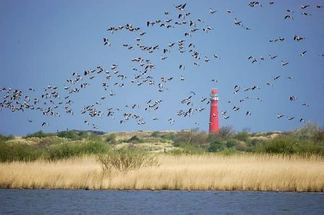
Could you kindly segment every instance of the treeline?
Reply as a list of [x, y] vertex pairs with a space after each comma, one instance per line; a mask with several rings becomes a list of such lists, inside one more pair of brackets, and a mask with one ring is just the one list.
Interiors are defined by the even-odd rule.
[[137, 149], [135, 150], [150, 151], [146, 143], [167, 143], [172, 146], [172, 150], [164, 150], [163, 153], [174, 154], [192, 154], [215, 153], [225, 154], [242, 153], [259, 153], [282, 154], [317, 155], [324, 156], [324, 130], [313, 124], [306, 124], [305, 126], [294, 131], [281, 133], [277, 132], [261, 133], [251, 133], [246, 131], [236, 132], [230, 127], [223, 127], [218, 134], [210, 134], [197, 130], [192, 130], [176, 132], [138, 132], [131, 136], [127, 135], [129, 133], [118, 133], [106, 134], [102, 132], [84, 131], [79, 131], [73, 130], [54, 133], [45, 133], [41, 131], [18, 138], [0, 135], [0, 162], [13, 161], [30, 161], [38, 159], [54, 160], [67, 158], [76, 156], [93, 155], [98, 155], [116, 152], [116, 149], [122, 148], [128, 150]]

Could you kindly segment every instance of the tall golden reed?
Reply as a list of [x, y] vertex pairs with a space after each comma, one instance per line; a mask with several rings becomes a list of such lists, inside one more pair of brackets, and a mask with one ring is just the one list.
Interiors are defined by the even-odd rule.
[[156, 167], [147, 167], [125, 173], [114, 171], [109, 175], [103, 173], [100, 163], [93, 157], [78, 158], [51, 162], [46, 161], [24, 162], [0, 163], [0, 188], [52, 188], [75, 189], [79, 188], [84, 189], [160, 189], [209, 190], [243, 190], [266, 191], [324, 191], [324, 158], [315, 156], [304, 158], [296, 156], [254, 155], [217, 156], [213, 155], [171, 156], [159, 155], [160, 166]]

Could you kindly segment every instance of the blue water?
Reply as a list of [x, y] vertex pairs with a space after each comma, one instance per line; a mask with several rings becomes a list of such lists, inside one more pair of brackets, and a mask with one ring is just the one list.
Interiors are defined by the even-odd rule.
[[35, 215], [40, 214], [159, 214], [163, 215], [180, 214], [252, 214], [301, 214], [305, 215], [314, 214], [324, 214], [324, 193], [298, 193], [266, 192], [197, 192], [175, 191], [111, 191], [63, 190], [5, 190], [0, 190], [0, 214], [31, 214]]

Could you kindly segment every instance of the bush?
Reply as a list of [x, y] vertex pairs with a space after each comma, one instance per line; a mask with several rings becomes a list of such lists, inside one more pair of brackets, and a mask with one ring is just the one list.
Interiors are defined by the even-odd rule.
[[216, 152], [223, 151], [226, 147], [225, 142], [221, 141], [214, 141], [216, 142], [212, 142], [208, 148], [208, 152]]
[[89, 131], [81, 131], [73, 130], [70, 130], [66, 131], [61, 131], [57, 133], [58, 138], [59, 137], [66, 138], [72, 140], [80, 140], [84, 139], [93, 140], [98, 140], [100, 139], [99, 134]]
[[191, 136], [189, 132], [177, 132], [179, 133], [175, 133], [173, 137], [172, 136], [173, 145], [176, 146], [176, 147], [182, 145], [180, 144], [190, 143], [191, 141], [191, 137], [189, 136]]
[[324, 142], [308, 141], [299, 141], [297, 145], [296, 150], [298, 154], [308, 154], [306, 155], [312, 154], [316, 154], [324, 156]]
[[110, 134], [105, 138], [105, 142], [109, 143], [110, 144], [116, 144], [117, 142], [116, 138], [116, 134]]
[[66, 143], [53, 145], [48, 148], [48, 159], [51, 160], [63, 159], [71, 157], [84, 155], [106, 153], [109, 149], [108, 145], [104, 143], [100, 142], [81, 142], [75, 143], [71, 142], [73, 143]]
[[208, 134], [204, 132], [200, 132], [193, 130], [191, 131], [184, 131], [177, 133], [175, 133], [172, 140], [175, 147], [179, 147], [181, 149], [176, 153], [189, 154], [200, 154], [206, 152], [208, 147]]
[[195, 132], [191, 132], [191, 143], [194, 144], [200, 145], [204, 145], [208, 144], [208, 133], [204, 132], [203, 132], [193, 131]]
[[238, 143], [238, 141], [234, 139], [228, 139], [230, 140], [226, 140], [225, 144], [226, 142], [226, 148], [234, 148]]
[[227, 127], [223, 127], [220, 129], [218, 134], [216, 134], [219, 138], [224, 139], [231, 138], [234, 134], [235, 133], [232, 127], [228, 126]]
[[255, 138], [253, 139], [251, 139], [247, 142], [249, 146], [255, 147], [256, 146], [259, 144], [261, 144], [265, 141]]
[[10, 135], [10, 136], [1, 135], [0, 133], [0, 143], [3, 142], [7, 141], [8, 140], [14, 139], [14, 137]]
[[296, 148], [297, 146], [295, 140], [291, 138], [284, 136], [280, 137], [278, 137], [268, 141], [264, 142], [264, 144], [260, 145], [257, 146], [256, 150], [257, 152], [266, 153], [273, 153], [290, 154], [295, 153], [297, 152]]
[[110, 174], [113, 169], [114, 169], [121, 172], [125, 172], [147, 166], [154, 166], [158, 165], [158, 161], [156, 157], [153, 155], [148, 154], [147, 152], [141, 151], [137, 149], [121, 149], [117, 150], [109, 151], [108, 153], [99, 155], [98, 159], [102, 165], [104, 172]]
[[238, 142], [235, 146], [235, 150], [242, 151], [251, 151], [250, 147], [248, 146], [246, 142]]
[[198, 154], [202, 154], [206, 152], [207, 151], [207, 147], [195, 144], [182, 144], [184, 145], [180, 145], [180, 148], [178, 153], [182, 154], [191, 155]]
[[37, 137], [39, 138], [52, 136], [55, 134], [49, 133], [44, 133], [43, 131], [39, 131], [31, 134], [29, 134], [24, 137], [28, 138], [33, 137]]
[[185, 144], [189, 144], [204, 145], [208, 144], [208, 134], [204, 132], [200, 132], [193, 130], [191, 131], [182, 131], [175, 134], [174, 135], [172, 138], [173, 142], [174, 142], [174, 146], [180, 146]]
[[[49, 137], [45, 137], [36, 139], [37, 141], [37, 147], [46, 147], [54, 144], [58, 144], [63, 142], [65, 140], [63, 139], [62, 139], [56, 136], [47, 136]], [[34, 139], [30, 138], [32, 139], [30, 140], [36, 140]]]
[[160, 137], [161, 135], [162, 134], [158, 131], [155, 131], [151, 133], [151, 137]]
[[305, 124], [305, 126], [301, 128], [296, 130], [293, 134], [294, 135], [299, 139], [302, 140], [307, 140], [312, 139], [314, 140], [316, 136], [320, 133], [321, 133], [321, 129], [317, 125], [312, 123], [307, 123], [309, 124]]
[[125, 142], [132, 143], [142, 143], [143, 141], [143, 140], [139, 138], [135, 135], [133, 136]]
[[165, 133], [165, 131], [161, 136], [162, 139], [171, 140], [173, 140], [175, 137], [175, 133], [173, 132], [169, 132]]
[[35, 160], [39, 158], [43, 155], [41, 151], [35, 147], [25, 144], [21, 144], [17, 143], [12, 144], [0, 143], [0, 160], [1, 162], [20, 161], [31, 161]]
[[60, 137], [69, 139], [74, 140], [80, 140], [82, 139], [81, 135], [80, 135], [75, 131], [61, 131], [57, 133], [57, 136]]
[[248, 142], [249, 137], [249, 133], [244, 131], [237, 133], [235, 136], [236, 139], [242, 141], [246, 142], [247, 140]]
[[316, 132], [318, 133], [314, 135], [314, 141], [317, 142], [324, 142], [324, 130], [320, 130], [322, 131]]
[[312, 136], [310, 139], [310, 135], [307, 139], [302, 138], [298, 135], [297, 135], [293, 134], [287, 134], [276, 137], [270, 140], [259, 143], [256, 147], [256, 152], [267, 153], [271, 153], [294, 154], [298, 154], [302, 155], [309, 154], [313, 154], [324, 155], [324, 141], [315, 141]]
[[217, 141], [221, 141], [222, 139], [218, 136], [220, 135], [216, 134], [211, 133], [209, 134], [208, 135], [207, 142], [211, 143]]
[[91, 154], [96, 154], [105, 153], [109, 150], [109, 146], [107, 144], [100, 142], [93, 142], [89, 141], [85, 142], [69, 142], [53, 143], [50, 141], [56, 141], [54, 137], [48, 137], [46, 138], [42, 138], [40, 143], [36, 145], [30, 145], [19, 143], [0, 143], [0, 162], [13, 161], [32, 161], [38, 159], [45, 159], [52, 160], [63, 159], [75, 156], [79, 156]]
[[237, 140], [238, 139], [230, 138], [232, 139], [222, 140], [217, 140], [213, 142], [209, 145], [208, 151], [211, 152], [217, 152], [226, 151], [230, 152], [238, 150], [239, 151], [248, 151], [249, 149], [249, 148], [246, 142]]

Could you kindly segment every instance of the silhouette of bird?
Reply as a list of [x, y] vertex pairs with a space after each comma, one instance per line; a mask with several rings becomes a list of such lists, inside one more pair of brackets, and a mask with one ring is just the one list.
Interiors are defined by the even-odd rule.
[[307, 52], [306, 50], [302, 52], [301, 51], [300, 56], [304, 56]]
[[304, 39], [304, 37], [296, 35], [294, 35], [293, 39], [296, 41], [300, 41]]
[[106, 45], [110, 46], [111, 44], [107, 38], [103, 38], [104, 45]]
[[217, 13], [215, 12], [217, 11], [211, 8], [209, 10], [210, 15], [211, 14]]

